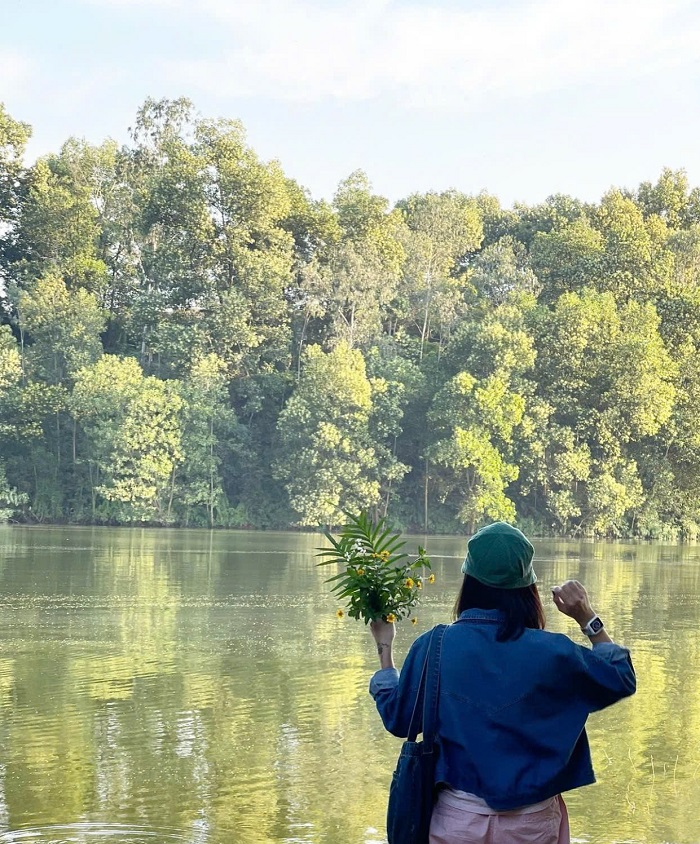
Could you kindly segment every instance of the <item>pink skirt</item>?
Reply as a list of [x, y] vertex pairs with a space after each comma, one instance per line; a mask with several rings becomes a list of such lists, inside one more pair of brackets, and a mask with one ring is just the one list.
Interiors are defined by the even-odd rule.
[[571, 844], [567, 809], [560, 795], [537, 805], [508, 812], [495, 812], [478, 798], [460, 793], [441, 791], [433, 811], [430, 829], [429, 844]]

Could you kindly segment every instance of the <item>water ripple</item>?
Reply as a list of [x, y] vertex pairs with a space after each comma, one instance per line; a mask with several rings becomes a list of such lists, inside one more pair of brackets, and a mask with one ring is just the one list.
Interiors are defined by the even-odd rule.
[[83, 822], [73, 824], [36, 826], [21, 828], [0, 833], [0, 844], [20, 844], [20, 842], [37, 842], [37, 844], [82, 844], [82, 842], [116, 841], [122, 844], [139, 844], [156, 839], [160, 842], [178, 842], [190, 844], [203, 844], [207, 839], [200, 830], [190, 834], [174, 829], [128, 825], [129, 824], [108, 824], [92, 822]]

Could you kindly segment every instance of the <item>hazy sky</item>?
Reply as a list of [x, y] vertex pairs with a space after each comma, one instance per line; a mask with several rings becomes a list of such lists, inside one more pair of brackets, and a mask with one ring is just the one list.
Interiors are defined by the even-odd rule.
[[611, 184], [634, 187], [644, 179], [655, 179], [663, 166], [686, 167], [692, 182], [700, 185], [700, 2], [694, 0], [199, 0], [0, 0], [0, 97], [12, 115], [34, 125], [30, 157], [57, 149], [70, 134], [98, 142], [109, 136], [125, 141], [136, 110], [146, 97], [190, 97], [203, 115], [241, 118], [251, 142], [262, 158], [278, 158], [286, 171], [318, 196], [331, 196], [339, 180], [358, 168], [365, 169], [377, 190], [395, 200], [415, 190], [454, 188], [473, 193], [485, 188], [505, 201], [539, 201], [556, 191], [596, 200]]

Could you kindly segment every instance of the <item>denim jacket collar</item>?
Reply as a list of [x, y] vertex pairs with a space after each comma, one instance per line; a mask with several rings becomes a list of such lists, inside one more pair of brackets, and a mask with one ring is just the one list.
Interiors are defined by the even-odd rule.
[[489, 609], [472, 608], [464, 611], [458, 617], [457, 622], [473, 622], [500, 623], [503, 617], [503, 611], [496, 609], [489, 610]]

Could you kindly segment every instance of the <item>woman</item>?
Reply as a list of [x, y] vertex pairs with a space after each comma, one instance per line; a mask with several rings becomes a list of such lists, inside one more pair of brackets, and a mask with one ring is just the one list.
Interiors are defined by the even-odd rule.
[[[440, 674], [437, 734], [440, 748], [436, 768], [437, 798], [430, 827], [430, 844], [569, 844], [568, 814], [560, 793], [595, 781], [584, 725], [589, 714], [636, 692], [636, 680], [628, 650], [613, 643], [591, 605], [584, 587], [574, 580], [552, 589], [555, 607], [576, 621], [593, 646], [582, 647], [563, 635], [544, 631], [545, 620], [532, 564], [533, 546], [518, 529], [499, 521], [479, 531], [470, 540], [462, 571], [464, 578], [455, 608], [455, 620], [444, 633]], [[371, 625], [382, 668], [371, 679], [370, 690], [387, 730], [405, 738], [416, 700], [430, 633], [416, 639], [399, 674], [393, 662], [394, 625], [377, 621]]]

